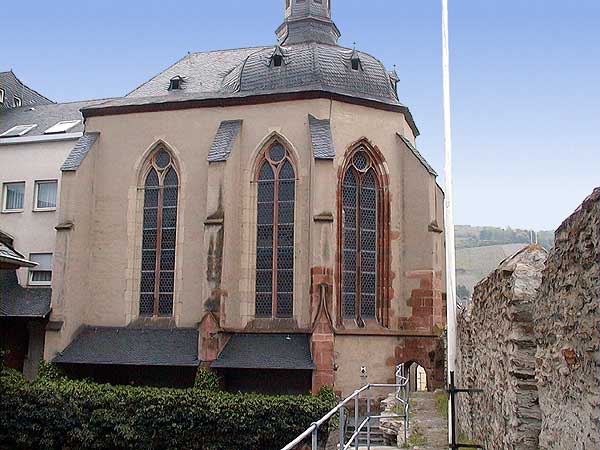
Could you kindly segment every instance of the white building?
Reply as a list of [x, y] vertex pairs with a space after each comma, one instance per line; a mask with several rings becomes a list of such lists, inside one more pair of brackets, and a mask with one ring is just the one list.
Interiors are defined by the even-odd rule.
[[89, 101], [58, 104], [30, 105], [0, 110], [0, 230], [9, 237], [14, 247], [26, 258], [36, 262], [38, 266], [16, 270], [3, 273], [0, 282], [0, 318], [4, 330], [12, 330], [3, 340], [2, 347], [8, 351], [7, 360], [9, 364], [29, 375], [35, 374], [43, 345], [44, 330], [50, 310], [53, 262], [59, 201], [61, 167], [83, 133], [83, 121], [79, 109], [99, 102]]

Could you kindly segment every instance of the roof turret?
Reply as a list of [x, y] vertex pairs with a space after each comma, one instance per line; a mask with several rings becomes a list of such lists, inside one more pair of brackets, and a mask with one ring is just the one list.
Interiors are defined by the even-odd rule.
[[285, 11], [284, 22], [276, 31], [280, 43], [293, 44], [307, 42], [316, 42], [328, 44], [336, 44], [341, 34], [339, 30], [331, 18], [331, 0], [285, 0]]

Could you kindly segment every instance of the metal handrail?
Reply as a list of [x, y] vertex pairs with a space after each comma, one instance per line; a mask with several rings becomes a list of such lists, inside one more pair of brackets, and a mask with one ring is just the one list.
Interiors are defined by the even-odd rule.
[[[405, 372], [404, 364], [397, 366], [396, 375], [397, 383], [393, 384], [385, 383], [379, 383], [367, 384], [340, 402], [319, 420], [313, 423], [302, 433], [281, 450], [291, 450], [310, 436], [312, 443], [312, 450], [317, 450], [319, 428], [337, 413], [340, 412], [340, 449], [347, 450], [354, 443], [356, 449], [358, 449], [359, 442], [358, 437], [362, 429], [367, 425], [367, 448], [370, 449], [370, 424], [372, 419], [383, 417], [379, 415], [371, 415], [370, 409], [371, 403], [370, 392], [371, 388], [386, 388], [391, 387], [396, 388], [396, 399], [404, 405], [404, 415], [400, 415], [396, 414], [390, 417], [400, 417], [404, 419], [404, 439], [406, 443], [407, 437], [409, 403], [408, 399], [409, 385], [409, 378]], [[354, 433], [346, 444], [345, 442], [344, 408], [346, 404], [353, 400], [355, 412], [354, 416], [355, 428]], [[358, 410], [360, 393], [367, 392], [367, 416], [359, 425], [358, 421], [359, 419]]]

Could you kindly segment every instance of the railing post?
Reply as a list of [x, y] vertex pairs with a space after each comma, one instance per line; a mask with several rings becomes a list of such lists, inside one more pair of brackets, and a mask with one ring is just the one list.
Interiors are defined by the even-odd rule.
[[346, 407], [342, 406], [339, 411], [340, 411], [339, 416], [339, 438], [340, 450], [344, 450], [343, 449], [345, 445], [345, 408]]
[[[355, 427], [354, 429], [356, 434], [358, 432], [359, 424], [359, 395], [360, 395], [357, 391], [355, 399]], [[359, 436], [357, 435], [355, 439], [355, 449], [358, 450], [359, 446]]]
[[367, 450], [370, 450], [371, 448], [370, 444], [371, 438], [370, 434], [371, 430], [371, 395], [370, 384], [367, 390], [367, 408], [366, 412], [367, 418]]
[[312, 450], [318, 450], [318, 429], [315, 425], [315, 428], [312, 433]]
[[405, 446], [407, 444], [408, 432], [408, 420], [409, 410], [409, 406], [410, 405], [406, 404], [404, 410], [404, 442]]

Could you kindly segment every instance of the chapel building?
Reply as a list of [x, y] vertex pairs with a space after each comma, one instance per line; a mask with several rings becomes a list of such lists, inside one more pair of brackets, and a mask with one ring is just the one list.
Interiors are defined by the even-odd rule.
[[444, 385], [443, 331], [445, 327], [443, 193], [436, 182], [436, 173], [415, 148], [418, 130], [409, 109], [398, 100], [398, 76], [371, 55], [337, 45], [340, 32], [331, 18], [330, 0], [286, 0], [284, 22], [277, 30], [276, 45], [190, 54], [124, 97], [84, 107], [85, 133], [62, 166], [59, 219], [53, 267], [52, 311], [46, 333], [45, 356], [73, 374], [111, 382], [189, 386], [199, 365], [219, 371], [228, 390], [303, 393], [330, 384], [345, 395], [362, 384], [361, 367], [366, 367], [369, 382], [393, 382], [397, 363], [416, 363], [426, 370], [430, 389]]

